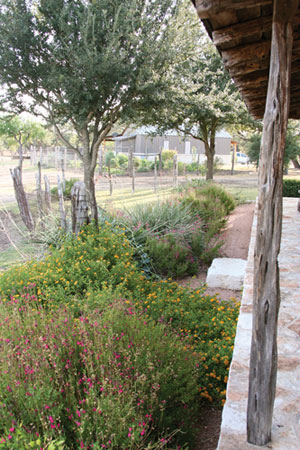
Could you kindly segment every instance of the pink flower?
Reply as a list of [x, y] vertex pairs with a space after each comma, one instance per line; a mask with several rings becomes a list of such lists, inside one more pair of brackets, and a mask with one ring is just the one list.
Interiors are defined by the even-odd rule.
[[54, 421], [53, 418], [54, 417], [50, 416], [48, 418], [51, 424], [52, 423], [53, 425]]
[[6, 437], [10, 440], [13, 438], [11, 437], [13, 436], [9, 435]]
[[80, 443], [80, 448], [84, 448], [84, 444], [82, 440]]
[[14, 432], [15, 430], [14, 426], [13, 428], [12, 426], [9, 430], [10, 432]]

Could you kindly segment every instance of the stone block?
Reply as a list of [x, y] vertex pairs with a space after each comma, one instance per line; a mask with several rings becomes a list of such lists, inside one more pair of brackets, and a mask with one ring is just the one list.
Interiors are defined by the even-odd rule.
[[236, 290], [240, 290], [242, 288], [246, 270], [247, 261], [242, 259], [232, 258], [217, 258], [213, 260], [213, 261], [208, 271], [206, 281], [208, 287], [217, 288]]

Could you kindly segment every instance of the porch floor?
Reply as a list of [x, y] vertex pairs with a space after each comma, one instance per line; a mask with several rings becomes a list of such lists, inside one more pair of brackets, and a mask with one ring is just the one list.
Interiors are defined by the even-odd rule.
[[[300, 214], [297, 210], [298, 199], [284, 198], [283, 203], [283, 223], [281, 249], [279, 260], [280, 268], [281, 302], [278, 327], [278, 368], [276, 397], [273, 416], [272, 441], [264, 447], [276, 450], [300, 450], [300, 444]], [[256, 214], [253, 223], [241, 308], [237, 328], [233, 357], [230, 369], [226, 403], [223, 410], [220, 439], [219, 438], [218, 450], [241, 450], [263, 448], [246, 443], [246, 418], [252, 319], [253, 267], [253, 259], [257, 220]]]

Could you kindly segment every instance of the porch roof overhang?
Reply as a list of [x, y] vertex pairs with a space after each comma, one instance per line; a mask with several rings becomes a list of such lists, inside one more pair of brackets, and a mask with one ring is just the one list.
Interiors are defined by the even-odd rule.
[[[213, 42], [216, 46], [226, 67], [239, 90], [251, 114], [257, 119], [263, 118], [267, 92], [269, 73], [272, 28], [273, 0], [192, 0], [203, 23]], [[293, 22], [293, 31], [294, 37], [292, 55], [290, 109], [289, 118], [300, 119], [300, 5]]]

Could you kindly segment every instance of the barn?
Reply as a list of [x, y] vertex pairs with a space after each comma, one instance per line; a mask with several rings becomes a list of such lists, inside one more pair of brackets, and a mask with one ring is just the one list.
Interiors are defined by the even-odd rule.
[[[205, 155], [204, 145], [202, 141], [188, 136], [181, 135], [177, 132], [173, 130], [169, 131], [162, 135], [159, 135], [154, 127], [143, 127], [129, 130], [122, 136], [115, 137], [112, 139], [115, 143], [115, 149], [116, 153], [128, 153], [133, 152], [134, 156], [142, 158], [153, 159], [162, 149], [169, 150], [177, 150], [178, 154], [178, 160], [187, 163], [192, 162], [199, 153], [200, 157], [200, 162], [204, 162], [206, 158]], [[231, 164], [231, 158], [230, 153], [231, 147], [231, 142], [232, 138], [230, 134], [224, 130], [219, 130], [216, 135], [216, 156], [225, 164]]]

